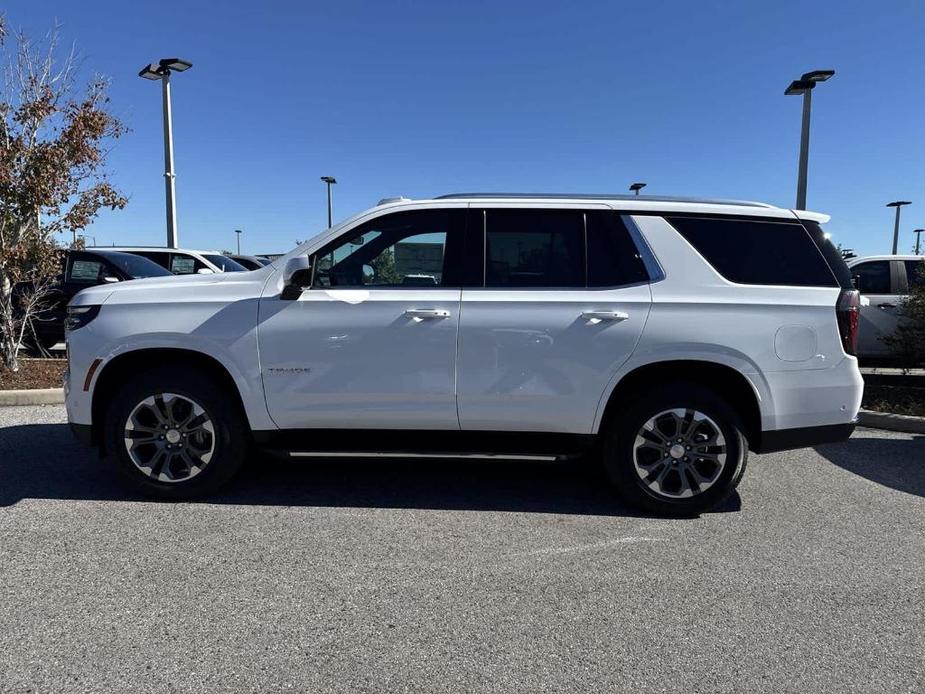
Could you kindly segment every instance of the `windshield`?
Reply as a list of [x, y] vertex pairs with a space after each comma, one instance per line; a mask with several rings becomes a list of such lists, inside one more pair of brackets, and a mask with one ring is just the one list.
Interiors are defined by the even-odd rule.
[[247, 271], [244, 267], [232, 259], [222, 255], [203, 254], [203, 257], [223, 271], [228, 272], [236, 272]]
[[127, 253], [112, 252], [108, 253], [101, 253], [107, 260], [133, 279], [164, 276], [171, 276], [172, 274], [166, 269], [146, 258]]

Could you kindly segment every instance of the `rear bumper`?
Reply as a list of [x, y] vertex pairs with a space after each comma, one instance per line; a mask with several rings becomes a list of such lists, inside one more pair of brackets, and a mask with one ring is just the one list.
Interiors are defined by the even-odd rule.
[[847, 423], [768, 431], [762, 431], [759, 442], [751, 449], [757, 453], [765, 453], [809, 447], [821, 444], [840, 442], [848, 439], [854, 431], [856, 425], [855, 421]]

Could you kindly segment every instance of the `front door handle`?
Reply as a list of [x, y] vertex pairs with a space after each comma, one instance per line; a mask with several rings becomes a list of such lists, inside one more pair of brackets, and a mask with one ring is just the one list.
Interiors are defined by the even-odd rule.
[[405, 316], [416, 319], [439, 319], [448, 318], [450, 314], [449, 310], [439, 309], [410, 309], [405, 311]]
[[630, 317], [627, 313], [618, 311], [586, 311], [581, 313], [581, 317], [588, 320], [611, 321], [618, 322], [626, 320]]
[[882, 304], [878, 304], [878, 308], [883, 309], [892, 309], [896, 308], [896, 305], [892, 303], [880, 303]]

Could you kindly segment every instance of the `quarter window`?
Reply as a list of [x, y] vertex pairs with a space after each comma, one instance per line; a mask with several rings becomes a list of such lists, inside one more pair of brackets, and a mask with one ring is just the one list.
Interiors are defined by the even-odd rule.
[[721, 275], [730, 281], [742, 284], [833, 287], [839, 286], [822, 253], [801, 224], [754, 220], [689, 217], [666, 217], [671, 224]]
[[890, 261], [882, 261], [873, 261], [860, 264], [851, 268], [854, 283], [857, 289], [863, 294], [891, 294], [891, 282]]

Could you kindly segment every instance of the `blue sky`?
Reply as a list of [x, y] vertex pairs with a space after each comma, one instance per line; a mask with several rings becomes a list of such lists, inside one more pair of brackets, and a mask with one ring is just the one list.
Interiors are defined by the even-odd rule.
[[914, 227], [925, 227], [925, 55], [922, 50], [925, 4], [917, 1], [841, 2], [530, 2], [201, 2], [156, 4], [119, 1], [15, 0], [5, 3], [8, 23], [35, 35], [60, 22], [63, 40], [76, 42], [86, 69], [111, 76], [113, 107], [132, 130], [111, 151], [112, 180], [131, 198], [125, 211], [105, 212], [88, 231], [101, 244], [161, 244], [165, 236], [160, 86], [135, 76], [143, 64], [167, 56], [187, 57], [195, 67], [174, 79], [174, 115], [180, 243], [186, 247], [232, 248], [235, 228], [244, 229], [243, 252], [283, 252], [327, 224], [322, 174], [336, 175], [335, 219], [345, 218], [387, 196], [427, 197], [456, 190], [623, 192], [633, 180], [648, 181], [650, 193], [752, 199], [793, 206], [800, 125], [800, 98], [782, 95], [788, 82], [809, 69], [834, 68], [838, 74], [815, 91], [807, 207], [833, 215], [829, 228], [837, 241], [864, 254], [890, 251], [893, 217], [884, 204], [899, 197], [915, 203], [903, 210], [903, 249], [912, 247]]

